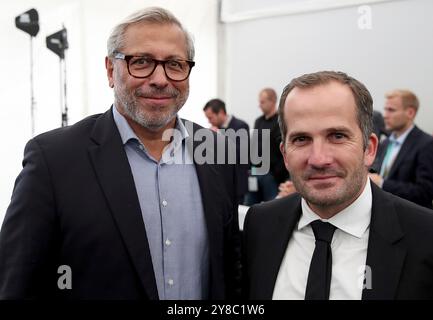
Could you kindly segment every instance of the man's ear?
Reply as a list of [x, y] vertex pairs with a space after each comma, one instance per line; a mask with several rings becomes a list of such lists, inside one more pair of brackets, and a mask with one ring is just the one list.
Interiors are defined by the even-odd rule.
[[373, 133], [372, 133], [369, 138], [367, 146], [364, 153], [364, 163], [366, 167], [370, 167], [373, 163], [375, 159], [379, 142], [379, 140], [377, 136]]
[[286, 157], [285, 148], [284, 141], [281, 141], [280, 144], [280, 151], [283, 156], [284, 161], [286, 169], [289, 171], [288, 164]]
[[113, 72], [114, 67], [113, 62], [109, 57], [105, 57], [105, 65], [110, 88], [112, 88], [114, 87]]
[[413, 107], [409, 106], [408, 108], [407, 106], [407, 114], [412, 121], [415, 118], [417, 110], [416, 112], [416, 109]]

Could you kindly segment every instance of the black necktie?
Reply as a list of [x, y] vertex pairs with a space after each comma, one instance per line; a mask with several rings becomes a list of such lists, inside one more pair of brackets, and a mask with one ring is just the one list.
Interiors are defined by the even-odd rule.
[[315, 249], [312, 258], [309, 271], [305, 296], [305, 300], [328, 300], [329, 298], [330, 286], [332, 270], [332, 254], [330, 244], [332, 240], [333, 234], [336, 228], [329, 223], [318, 220], [311, 222], [311, 224], [315, 237]]

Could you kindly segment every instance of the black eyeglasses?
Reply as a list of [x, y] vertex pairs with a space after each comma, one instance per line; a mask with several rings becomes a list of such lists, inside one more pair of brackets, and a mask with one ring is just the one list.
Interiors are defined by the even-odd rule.
[[120, 59], [125, 60], [127, 64], [127, 68], [130, 75], [136, 78], [146, 78], [152, 75], [158, 65], [161, 64], [163, 67], [165, 74], [167, 78], [173, 81], [182, 81], [188, 78], [190, 74], [192, 68], [195, 64], [195, 61], [173, 59], [169, 60], [159, 60], [146, 56], [140, 56], [126, 55], [122, 53], [115, 53], [114, 56], [115, 59]]

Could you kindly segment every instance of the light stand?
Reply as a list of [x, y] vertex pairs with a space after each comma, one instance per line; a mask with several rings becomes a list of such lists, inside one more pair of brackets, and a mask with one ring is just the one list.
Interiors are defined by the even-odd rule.
[[59, 56], [59, 68], [60, 90], [60, 96], [61, 118], [61, 127], [67, 126], [68, 122], [67, 92], [66, 64], [65, 57], [65, 52], [68, 48], [67, 35], [67, 30], [63, 25], [63, 29], [47, 37], [46, 38], [46, 44], [48, 49], [52, 51]]
[[30, 102], [31, 125], [31, 133], [33, 137], [35, 129], [35, 109], [36, 103], [34, 95], [34, 91], [33, 66], [34, 66], [33, 59], [34, 55], [33, 46], [33, 37], [36, 37], [39, 31], [39, 17], [38, 12], [34, 9], [30, 9], [15, 18], [15, 24], [17, 28], [29, 34], [30, 36], [30, 96], [31, 104]]

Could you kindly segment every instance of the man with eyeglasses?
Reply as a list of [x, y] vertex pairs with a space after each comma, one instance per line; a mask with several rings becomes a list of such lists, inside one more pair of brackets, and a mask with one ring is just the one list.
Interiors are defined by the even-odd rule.
[[[114, 105], [104, 114], [91, 116], [72, 126], [45, 133], [31, 140], [26, 147], [22, 171], [18, 177], [0, 235], [0, 299], [50, 298], [81, 299], [229, 299], [239, 294], [239, 234], [237, 212], [235, 169], [233, 165], [197, 164], [193, 156], [197, 141], [192, 142], [193, 149], [187, 147], [196, 130], [207, 130], [179, 118], [177, 114], [187, 99], [189, 92], [189, 76], [194, 63], [194, 47], [190, 35], [171, 13], [161, 8], [148, 8], [132, 15], [114, 28], [108, 40], [108, 54], [105, 60], [109, 86], [114, 89]], [[183, 156], [183, 163], [174, 162], [172, 154], [180, 152]]]

